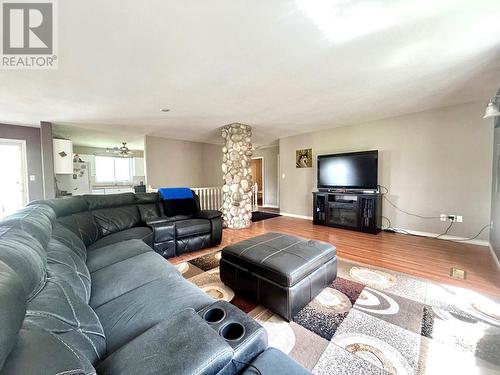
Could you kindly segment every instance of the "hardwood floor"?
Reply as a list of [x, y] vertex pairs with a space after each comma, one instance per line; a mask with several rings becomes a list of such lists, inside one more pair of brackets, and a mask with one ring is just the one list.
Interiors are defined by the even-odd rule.
[[[490, 252], [487, 247], [413, 236], [383, 232], [377, 235], [368, 234], [314, 225], [310, 221], [282, 216], [254, 223], [250, 228], [242, 230], [224, 229], [222, 244], [218, 247], [204, 250], [171, 259], [172, 264], [184, 261], [206, 254], [217, 251], [227, 245], [261, 234], [272, 231], [281, 232], [313, 239], [329, 242], [336, 246], [338, 256], [344, 259], [385, 268], [405, 273], [426, 279], [463, 287], [493, 295], [500, 296], [500, 273]], [[450, 277], [451, 266], [466, 270], [466, 280], [457, 280]]]

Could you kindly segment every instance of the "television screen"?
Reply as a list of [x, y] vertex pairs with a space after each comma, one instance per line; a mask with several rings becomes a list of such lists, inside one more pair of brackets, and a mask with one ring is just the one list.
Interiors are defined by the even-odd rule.
[[368, 151], [364, 152], [360, 152], [339, 154], [325, 155], [318, 156], [318, 188], [334, 188], [357, 189], [377, 189], [378, 185], [378, 181], [377, 177], [378, 171], [378, 151]]

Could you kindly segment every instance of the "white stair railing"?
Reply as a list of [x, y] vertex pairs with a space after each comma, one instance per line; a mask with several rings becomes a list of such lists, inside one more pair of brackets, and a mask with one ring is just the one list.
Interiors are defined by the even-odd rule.
[[[223, 194], [222, 187], [201, 187], [199, 188], [192, 188], [193, 191], [198, 195], [200, 203], [200, 208], [204, 210], [221, 210], [223, 202]], [[251, 193], [252, 195], [252, 212], [257, 211], [258, 209], [258, 185], [256, 182], [252, 187]], [[151, 192], [158, 191], [151, 188], [147, 191]]]
[[257, 182], [256, 184], [255, 182], [254, 185], [252, 187], [252, 212], [254, 212], [258, 210], [258, 191], [259, 191]]
[[223, 202], [223, 194], [222, 187], [204, 187], [200, 188], [191, 188], [198, 196], [200, 201], [200, 208], [203, 210], [221, 210]]

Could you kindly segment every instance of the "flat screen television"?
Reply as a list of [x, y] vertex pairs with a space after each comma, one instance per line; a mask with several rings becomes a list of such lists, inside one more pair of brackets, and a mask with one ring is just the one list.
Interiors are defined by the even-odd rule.
[[318, 188], [322, 190], [333, 189], [370, 190], [376, 190], [378, 187], [378, 150], [358, 152], [326, 155], [320, 155], [317, 159]]

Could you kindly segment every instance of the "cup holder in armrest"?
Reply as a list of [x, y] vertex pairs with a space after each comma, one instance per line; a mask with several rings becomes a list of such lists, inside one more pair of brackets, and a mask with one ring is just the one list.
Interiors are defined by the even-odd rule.
[[225, 325], [221, 328], [219, 332], [220, 336], [221, 336], [228, 341], [236, 341], [242, 338], [245, 334], [245, 327], [241, 324], [236, 322], [232, 322]]
[[[234, 349], [234, 358], [248, 362], [267, 347], [267, 336], [266, 332], [262, 326], [238, 308], [227, 301], [218, 300], [198, 312], [199, 316], [214, 330], [216, 334], [225, 340]], [[238, 373], [242, 366], [239, 366], [233, 373]]]
[[220, 322], [224, 319], [226, 315], [225, 311], [221, 308], [216, 307], [208, 310], [203, 314], [203, 319], [206, 321], [210, 324], [216, 324]]

